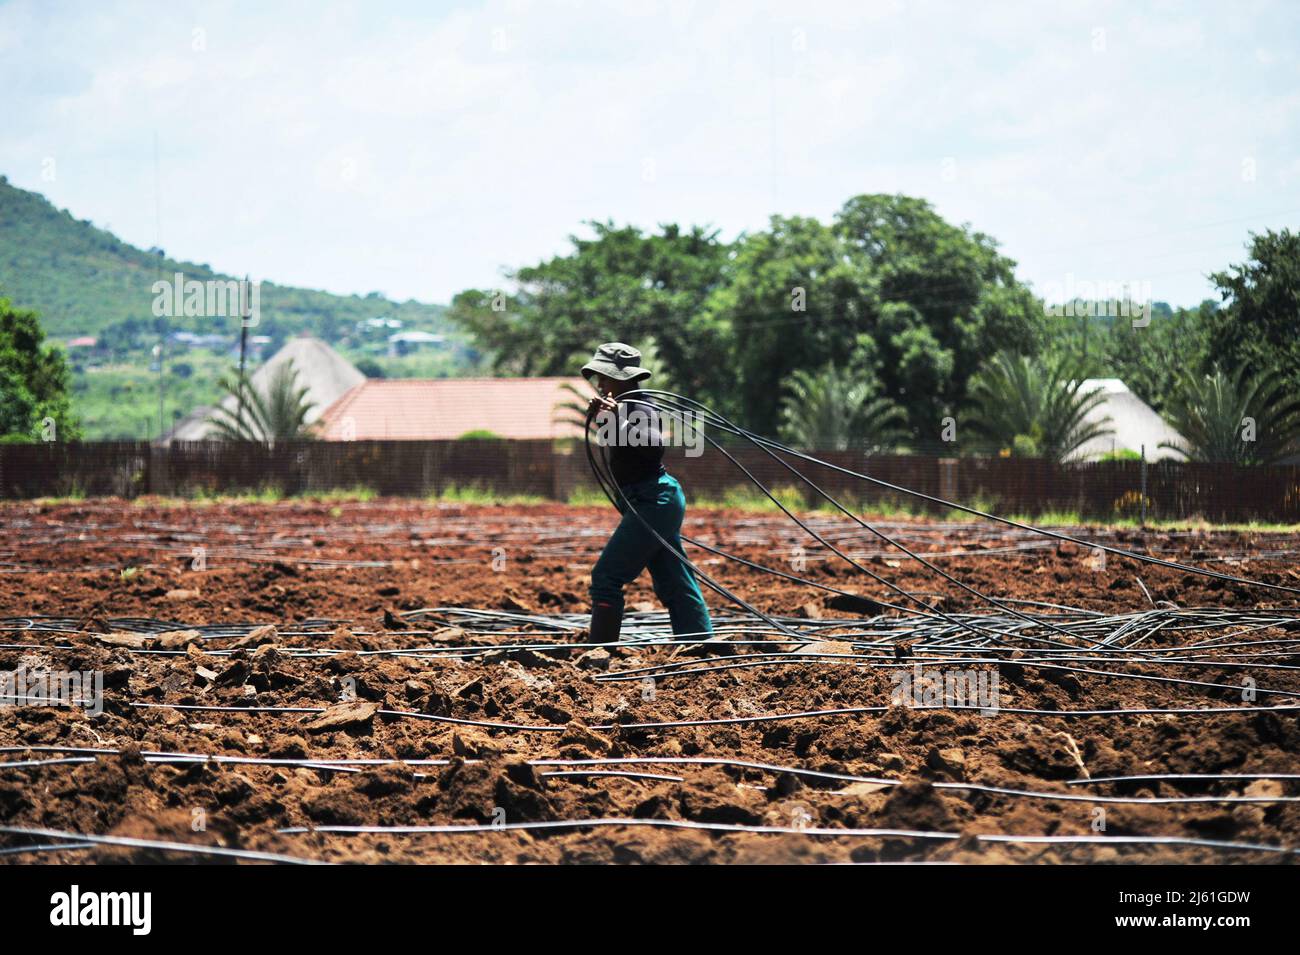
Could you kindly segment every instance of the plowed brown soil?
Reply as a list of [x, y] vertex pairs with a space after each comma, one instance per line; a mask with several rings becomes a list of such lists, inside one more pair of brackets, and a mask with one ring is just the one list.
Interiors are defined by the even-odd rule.
[[[1240, 795], [1243, 787], [1192, 781], [1069, 787], [1069, 779], [1145, 773], [1297, 773], [1300, 769], [1297, 713], [1064, 717], [907, 710], [649, 730], [592, 726], [734, 717], [887, 704], [892, 684], [885, 670], [823, 662], [733, 669], [658, 681], [651, 695], [637, 682], [595, 682], [595, 674], [666, 661], [682, 650], [638, 647], [562, 654], [504, 652], [469, 660], [363, 655], [360, 651], [428, 646], [429, 636], [384, 627], [383, 614], [449, 605], [551, 614], [586, 612], [586, 575], [616, 516], [600, 508], [443, 506], [408, 502], [173, 505], [97, 501], [57, 505], [9, 504], [0, 509], [0, 617], [43, 615], [82, 620], [86, 632], [69, 636], [8, 630], [0, 666], [104, 672], [105, 712], [29, 706], [0, 708], [0, 747], [95, 747], [121, 751], [86, 763], [0, 769], [0, 824], [225, 845], [330, 861], [477, 862], [786, 862], [909, 860], [980, 862], [1278, 862], [1287, 856], [1175, 846], [990, 844], [973, 834], [1098, 835], [1098, 804], [936, 788], [935, 783], [962, 781], [1023, 790], [1123, 796]], [[915, 521], [888, 526], [955, 576], [992, 595], [1049, 601], [1119, 613], [1170, 600], [1184, 607], [1290, 607], [1285, 596], [1112, 558], [1098, 568], [1084, 551], [980, 525]], [[1177, 837], [1300, 847], [1300, 803], [1106, 804], [1102, 834]], [[1048, 710], [1241, 705], [1240, 692], [1004, 667], [1002, 705]], [[692, 510], [686, 532], [710, 544], [865, 595], [886, 597], [884, 590], [796, 534], [780, 516]], [[1126, 546], [1274, 582], [1300, 585], [1293, 538], [1255, 533], [1128, 533], [1102, 535]], [[965, 833], [955, 842], [896, 836], [732, 833], [665, 827], [405, 834], [278, 834], [281, 828], [332, 825], [425, 825], [613, 818], [804, 828], [883, 828]], [[804, 617], [855, 616], [835, 609], [828, 595], [693, 551], [707, 570], [765, 612]], [[106, 644], [98, 620], [144, 616], [186, 625], [273, 624], [276, 634], [250, 640], [222, 636], [166, 651]], [[825, 780], [736, 766], [626, 764], [613, 769], [683, 778], [552, 775], [574, 767], [528, 765], [530, 759], [710, 757], [909, 781], [899, 788]], [[326, 726], [318, 713], [217, 712], [130, 704], [329, 707], [353, 690], [360, 701], [393, 711], [549, 727], [519, 732], [382, 714]], [[837, 538], [873, 570], [912, 590], [941, 596], [946, 610], [983, 610], [976, 599], [864, 536]], [[292, 760], [358, 758], [451, 761], [445, 765], [387, 765], [346, 773], [298, 765], [145, 762], [142, 750]], [[192, 860], [156, 849], [99, 848], [4, 857], [0, 861]], [[1166, 670], [1156, 664], [1132, 671], [1240, 685], [1241, 669]], [[1269, 669], [1253, 674], [1262, 686], [1300, 692], [1300, 669]], [[647, 578], [629, 592], [629, 607], [657, 608]], [[1300, 795], [1295, 783], [1256, 783], [1250, 794]], [[329, 657], [290, 657], [292, 646], [358, 651]], [[14, 749], [0, 760], [50, 758], [58, 753]], [[1300, 654], [1271, 652], [1268, 663], [1300, 665]], [[1253, 639], [1286, 639], [1281, 630], [1260, 630]], [[1293, 699], [1261, 696], [1260, 707]], [[0, 835], [0, 848], [25, 842]]]

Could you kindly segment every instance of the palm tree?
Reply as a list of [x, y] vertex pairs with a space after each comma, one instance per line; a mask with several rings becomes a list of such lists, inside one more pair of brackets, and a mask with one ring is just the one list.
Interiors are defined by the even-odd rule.
[[1043, 457], [1059, 463], [1065, 460], [1086, 442], [1114, 433], [1109, 416], [1089, 421], [1089, 416], [1106, 398], [1100, 390], [1083, 390], [1084, 373], [1080, 364], [1063, 355], [1031, 357], [1004, 352], [995, 356], [971, 381], [968, 397], [975, 409], [969, 425], [976, 433], [1019, 455]]
[[587, 409], [595, 391], [584, 392], [576, 386], [566, 382], [560, 386], [560, 390], [572, 396], [571, 400], [559, 402], [554, 406], [552, 423], [564, 423], [573, 425], [580, 431], [585, 429], [586, 423]]
[[235, 410], [219, 406], [209, 419], [218, 437], [225, 440], [258, 442], [273, 445], [276, 441], [299, 440], [312, 436], [304, 421], [314, 404], [306, 399], [308, 388], [297, 384], [298, 372], [288, 360], [273, 372], [264, 392], [259, 393], [247, 376], [223, 379], [221, 386], [235, 401]]
[[1207, 375], [1184, 372], [1179, 376], [1165, 412], [1166, 421], [1185, 438], [1183, 443], [1167, 442], [1161, 445], [1181, 452], [1193, 461], [1233, 463], [1243, 465], [1271, 463], [1300, 452], [1300, 397], [1289, 393], [1287, 382], [1277, 371], [1267, 371], [1255, 377], [1248, 377], [1244, 365], [1230, 376], [1218, 369]]
[[871, 451], [889, 447], [901, 440], [904, 434], [902, 409], [888, 398], [877, 394], [877, 385], [873, 378], [855, 374], [828, 365], [816, 372], [801, 369], [794, 372], [787, 382], [788, 394], [783, 398], [780, 413], [780, 435], [789, 444], [817, 450], [845, 450], [859, 448]]

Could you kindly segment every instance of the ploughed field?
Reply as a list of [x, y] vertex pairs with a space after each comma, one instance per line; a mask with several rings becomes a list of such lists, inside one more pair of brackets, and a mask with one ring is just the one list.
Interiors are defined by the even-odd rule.
[[[99, 673], [103, 706], [0, 705], [0, 862], [205, 861], [227, 858], [158, 847], [161, 841], [334, 862], [800, 862], [849, 861], [1290, 863], [1299, 844], [1300, 741], [1296, 596], [1132, 561], [986, 523], [881, 520], [872, 524], [955, 579], [939, 576], [848, 520], [810, 517], [819, 533], [862, 567], [853, 568], [779, 514], [689, 510], [685, 532], [701, 542], [834, 589], [820, 590], [687, 547], [700, 568], [787, 629], [783, 631], [706, 590], [722, 640], [672, 643], [646, 576], [629, 591], [625, 644], [584, 647], [587, 573], [617, 517], [609, 507], [437, 505], [405, 501], [182, 505], [110, 501], [0, 506], [0, 671]], [[1267, 533], [1082, 531], [1080, 536], [1241, 577], [1300, 588], [1297, 537]], [[104, 844], [73, 840], [67, 833], [113, 837]], [[994, 694], [953, 701], [961, 688]]]

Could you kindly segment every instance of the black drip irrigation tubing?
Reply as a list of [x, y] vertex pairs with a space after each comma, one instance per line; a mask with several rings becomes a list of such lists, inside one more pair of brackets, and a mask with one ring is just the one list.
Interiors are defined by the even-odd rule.
[[[1036, 716], [1064, 718], [1115, 717], [1149, 715], [1216, 715], [1300, 712], [1300, 705], [1197, 707], [1154, 707], [1087, 709], [1042, 709], [971, 704], [919, 705], [903, 707], [912, 711], [961, 711], [978, 712], [987, 716], [999, 715]], [[589, 725], [588, 729], [600, 732], [667, 729], [706, 726], [740, 725], [837, 716], [880, 714], [894, 708], [888, 705], [876, 705], [676, 721], [642, 722], [621, 722]], [[563, 733], [568, 727], [555, 724], [524, 724], [479, 720], [403, 710], [379, 709], [374, 715], [392, 719], [404, 718], [517, 732]], [[310, 706], [243, 706], [157, 703], [133, 701], [125, 705], [134, 708], [169, 709], [183, 711], [247, 714], [324, 714], [328, 707]]]
[[824, 461], [768, 438], [753, 433], [733, 424], [692, 399], [671, 392], [640, 388], [621, 397], [634, 400], [639, 396], [667, 401], [695, 415], [703, 415], [711, 426], [744, 438], [752, 443], [867, 482], [882, 488], [911, 496], [929, 503], [956, 510], [1022, 530], [1142, 562], [1243, 585], [1300, 595], [1299, 588], [1231, 575], [1191, 565], [1170, 561], [1031, 525], [927, 494]]
[[[715, 657], [679, 663], [659, 664], [607, 674], [596, 674], [592, 679], [601, 683], [638, 682], [648, 677], [657, 680], [737, 669], [797, 665], [812, 658], [822, 662], [828, 659], [851, 663], [862, 658], [840, 654], [799, 654], [796, 658], [787, 653], [750, 654], [743, 660]], [[1242, 686], [1184, 679], [1160, 675], [1126, 673], [1050, 663], [1016, 660], [1016, 665], [1067, 673], [1076, 673], [1122, 679], [1240, 692]], [[1253, 692], [1290, 697], [1300, 697], [1300, 692], [1255, 686]], [[873, 662], [865, 665], [886, 669], [907, 669], [914, 665], [910, 662]], [[1160, 661], [1161, 665], [1180, 664], [1210, 667], [1222, 666], [1211, 661]], [[1002, 661], [965, 659], [963, 663], [997, 663]], [[926, 661], [940, 664], [946, 661]], [[1286, 669], [1300, 669], [1287, 665]], [[1251, 664], [1237, 664], [1244, 667]]]
[[[1292, 627], [1299, 621], [1293, 616], [1217, 610], [1160, 610], [1108, 616], [1096, 615], [1073, 620], [1058, 616], [1059, 626], [1073, 635], [1082, 630], [1113, 633], [1088, 649], [1044, 647], [1018, 651], [1017, 665], [1117, 678], [1231, 690], [1241, 689], [1232, 685], [1137, 673], [1123, 673], [1080, 666], [1085, 663], [1174, 665], [1210, 669], [1298, 669], [1294, 664], [1263, 662], [1261, 652], [1226, 654], [1252, 647], [1290, 648], [1300, 641], [1275, 640], [1222, 642], [1254, 629], [1278, 626]], [[594, 675], [596, 682], [620, 682], [641, 676], [666, 677], [761, 666], [829, 662], [890, 669], [907, 665], [889, 657], [887, 645], [901, 633], [918, 641], [911, 645], [911, 660], [933, 665], [949, 662], [1003, 664], [1008, 658], [993, 652], [934, 639], [933, 622], [923, 617], [883, 617], [872, 620], [834, 620], [804, 621], [810, 631], [834, 629], [831, 639], [853, 646], [854, 654], [814, 652], [806, 645], [813, 633], [805, 633], [799, 640], [767, 639], [727, 640], [728, 654], [745, 645], [769, 651], [748, 654], [741, 661], [718, 656], [658, 664]], [[516, 651], [569, 653], [596, 643], [530, 643], [432, 645], [356, 652], [360, 655], [382, 655], [420, 658], [509, 656]], [[441, 614], [444, 621], [467, 626], [466, 618], [481, 622], [473, 634], [495, 635], [502, 620], [568, 633], [581, 629], [581, 614], [569, 620], [453, 608], [431, 608], [410, 614]], [[1249, 629], [1196, 644], [1162, 647], [1115, 646], [1110, 642], [1122, 634], [1137, 639], [1159, 627], [1169, 633], [1248, 625]], [[178, 624], [141, 618], [120, 618], [115, 624], [145, 634], [168, 630]], [[285, 656], [300, 659], [327, 659], [343, 651], [326, 647], [282, 647]], [[700, 640], [628, 639], [629, 646], [695, 646]], [[0, 644], [2, 649], [72, 650], [76, 647], [33, 644]], [[125, 647], [128, 653], [181, 656], [185, 650]], [[720, 616], [718, 630], [732, 635], [755, 632], [753, 627], [739, 629]], [[248, 625], [212, 625], [211, 631], [244, 632]], [[787, 643], [806, 647], [797, 657], [778, 649]], [[1295, 696], [1291, 691], [1258, 687], [1257, 692]], [[1249, 662], [1226, 659], [1224, 655], [1253, 657]], [[1018, 631], [1011, 621], [1006, 621], [1008, 637]], [[229, 655], [233, 650], [212, 649], [213, 656]], [[316, 635], [320, 631], [302, 630], [301, 635]], [[404, 631], [420, 636], [431, 631]], [[1149, 625], [1145, 631], [1138, 626], [1145, 620]], [[645, 620], [657, 619], [656, 615], [642, 615]], [[923, 631], [927, 625], [932, 629], [928, 638]]]
[[[585, 449], [589, 465], [603, 492], [621, 513], [632, 512], [645, 529], [693, 573], [718, 593], [791, 636], [800, 636], [798, 631], [779, 623], [743, 600], [706, 574], [682, 553], [668, 543], [627, 498], [622, 488], [614, 481], [608, 458], [608, 448], [603, 447], [599, 462], [592, 449], [590, 426], [594, 418], [589, 415], [584, 435]], [[785, 507], [757, 478], [708, 435], [704, 434], [706, 441], [724, 455], [790, 519], [818, 542], [859, 571], [921, 607], [921, 613], [954, 622], [951, 616], [930, 606], [917, 594], [908, 591], [855, 561]], [[816, 583], [805, 578], [747, 561], [719, 549], [708, 547], [711, 552], [762, 571], [816, 587]], [[998, 633], [967, 623], [966, 627], [980, 635], [998, 639]], [[903, 611], [901, 607], [873, 597], [871, 601], [883, 607]], [[651, 392], [633, 392], [623, 396], [630, 399], [632, 395]], [[695, 544], [694, 539], [683, 537], [684, 542]], [[798, 476], [814, 487], [806, 477]], [[819, 487], [819, 493], [831, 500]]]
[[[63, 843], [40, 843], [4, 848], [0, 848], [0, 856], [14, 856], [26, 854], [42, 854], [50, 852], [73, 851], [79, 851], [95, 847], [96, 843], [90, 842], [67, 842]], [[75, 834], [68, 833], [70, 837]]]
[[[703, 423], [742, 437], [778, 463], [859, 526], [914, 560], [931, 572], [1016, 618], [1023, 624], [1045, 628], [1073, 640], [1092, 644], [1093, 650], [1114, 651], [1113, 643], [1136, 621], [1131, 620], [1102, 640], [1094, 637], [1074, 626], [1020, 611], [1008, 604], [1035, 602], [995, 600], [964, 583], [849, 511], [837, 500], [778, 455], [777, 451], [895, 490], [906, 491], [931, 502], [956, 508], [1026, 531], [1088, 547], [1100, 547], [1109, 552], [1144, 562], [1238, 583], [1291, 592], [1298, 590], [1168, 561], [1013, 521], [874, 479], [800, 453], [781, 444], [748, 432], [697, 402], [669, 392], [641, 389], [620, 396], [620, 401], [647, 398], [660, 414], [664, 404], [670, 417], [678, 426], [685, 427], [687, 414], [697, 419], [692, 426], [703, 432]], [[1012, 634], [1042, 644], [1039, 652], [1058, 651], [1078, 654], [1078, 647], [1059, 640], [1033, 636], [1004, 619], [996, 630], [977, 624], [966, 615], [950, 615], [923, 601], [919, 595], [908, 591], [858, 563], [790, 511], [746, 467], [705, 433], [707, 442], [731, 461], [784, 515], [837, 556], [862, 573], [922, 607], [919, 617], [935, 619], [972, 631], [989, 642], [1005, 645]], [[664, 546], [668, 544], [635, 508], [612, 478], [606, 447], [598, 457], [592, 450], [591, 427], [594, 417], [589, 414], [585, 434], [585, 451], [592, 472], [605, 495], [622, 514], [631, 510], [646, 529]], [[720, 557], [787, 580], [845, 596], [871, 600], [880, 607], [903, 612], [904, 608], [876, 598], [867, 598], [749, 560], [683, 535], [682, 540]], [[785, 634], [810, 638], [808, 622], [787, 623], [759, 611], [713, 580], [675, 548], [670, 548], [676, 558], [714, 590]], [[1084, 667], [1054, 667], [1072, 672], [1215, 689], [1238, 690], [1240, 688], [1215, 683], [1139, 674], [1123, 674]], [[681, 663], [656, 670], [656, 675], [667, 676], [766, 665], [763, 661], [732, 661], [713, 667]], [[622, 671], [594, 678], [604, 683], [633, 678], [631, 674]], [[938, 651], [938, 646], [923, 647], [923, 641], [910, 646], [910, 654]], [[917, 636], [914, 632], [894, 634], [894, 643]], [[1270, 689], [1263, 692], [1294, 697], [1291, 691]], [[1076, 609], [1050, 605], [1072, 613], [1083, 613]], [[836, 639], [854, 642], [852, 636], [837, 635]], [[1147, 631], [1147, 637], [1163, 627], [1164, 623]], [[981, 624], [997, 619], [985, 616]]]
[[1045, 845], [1141, 845], [1259, 852], [1292, 856], [1300, 851], [1282, 846], [1177, 837], [1143, 836], [1031, 835], [984, 834], [901, 829], [836, 828], [752, 825], [644, 818], [597, 818], [593, 819], [507, 823], [394, 826], [341, 826], [291, 827], [278, 830], [282, 834], [392, 835], [401, 834], [463, 834], [523, 831], [570, 830], [608, 828], [651, 828], [682, 829], [727, 834], [791, 835], [811, 837], [897, 838], [957, 842], [967, 838], [976, 842]]
[[0, 834], [37, 838], [70, 840], [71, 845], [57, 846], [53, 845], [14, 847], [15, 851], [47, 851], [72, 848], [84, 849], [93, 846], [102, 846], [135, 848], [185, 854], [224, 857], [243, 861], [306, 865], [324, 864], [319, 861], [276, 853], [171, 841], [87, 834], [62, 830], [0, 825]]
[[[920, 564], [933, 574], [951, 583], [978, 599], [1015, 616], [1028, 620], [1024, 614], [963, 582], [856, 515], [809, 478], [735, 425], [701, 405], [697, 405], [714, 425], [732, 433], [743, 436], [857, 525]], [[815, 539], [853, 567], [923, 608], [950, 622], [954, 618], [921, 600], [919, 595], [909, 591], [865, 567], [830, 543], [781, 503], [761, 481], [722, 446], [701, 429], [700, 433], [710, 445], [730, 461], [770, 500], [788, 517]], [[686, 428], [685, 415], [698, 413], [675, 402], [669, 416]], [[997, 640], [1000, 633], [966, 623], [968, 629]], [[646, 390], [629, 394], [644, 394], [675, 399], [671, 393]], [[1045, 626], [1054, 630], [1058, 629], [1048, 621]], [[812, 582], [799, 578], [805, 583]]]
[[[713, 767], [760, 771], [777, 776], [787, 774], [846, 784], [863, 783], [889, 788], [906, 785], [910, 780], [813, 770], [800, 767], [716, 757], [609, 757], [576, 759], [540, 758], [524, 761], [535, 768], [564, 767], [563, 771], [542, 773], [548, 777], [607, 776], [682, 782], [684, 777], [644, 772], [614, 771], [605, 767], [636, 765]], [[353, 773], [380, 766], [447, 767], [454, 761], [446, 758], [408, 759], [370, 758], [317, 759], [213, 755], [196, 753], [141, 751], [144, 762], [176, 765], [213, 764], [303, 768], [325, 772]], [[1300, 796], [1264, 796], [1248, 795], [1152, 797], [1091, 795], [996, 786], [967, 782], [931, 781], [934, 789], [1047, 800], [1123, 804], [1193, 804], [1197, 803], [1264, 804], [1300, 802]], [[15, 751], [73, 753], [80, 755], [34, 760], [0, 762], [0, 770], [31, 769], [95, 762], [101, 757], [121, 755], [117, 749], [46, 745], [29, 747], [0, 747], [0, 754]], [[1065, 781], [1068, 786], [1133, 781], [1177, 782], [1187, 780], [1227, 781], [1300, 779], [1300, 774], [1245, 773], [1196, 775], [1176, 774], [1156, 774]], [[469, 765], [483, 761], [473, 758], [462, 760]], [[430, 778], [428, 774], [414, 773], [415, 778]]]

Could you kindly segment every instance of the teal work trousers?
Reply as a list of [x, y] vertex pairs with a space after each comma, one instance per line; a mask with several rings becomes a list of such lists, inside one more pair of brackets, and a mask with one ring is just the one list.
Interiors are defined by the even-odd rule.
[[[628, 503], [618, 502], [623, 515], [592, 571], [590, 592], [593, 603], [613, 607], [621, 613], [624, 606], [623, 589], [646, 569], [650, 570], [655, 594], [668, 610], [674, 635], [712, 634], [710, 615], [693, 573], [677, 555], [684, 555], [680, 538], [685, 509], [685, 497], [681, 486], [672, 476], [665, 474], [623, 487]], [[650, 532], [637, 515], [644, 519], [671, 547], [671, 552]]]

